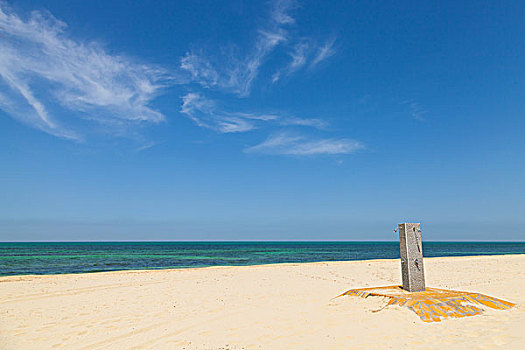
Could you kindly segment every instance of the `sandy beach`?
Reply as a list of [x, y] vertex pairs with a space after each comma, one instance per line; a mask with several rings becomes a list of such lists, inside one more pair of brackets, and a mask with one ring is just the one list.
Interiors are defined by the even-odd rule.
[[402, 349], [525, 349], [525, 255], [502, 256], [438, 258], [425, 258], [427, 286], [477, 292], [517, 303], [516, 307], [506, 311], [488, 309], [483, 315], [424, 324], [411, 310], [397, 306], [382, 308], [386, 301], [376, 298], [334, 297], [353, 288], [400, 284], [400, 265], [398, 260], [383, 260], [292, 264], [143, 271], [125, 271], [83, 274], [0, 277], [0, 349], [20, 349]]

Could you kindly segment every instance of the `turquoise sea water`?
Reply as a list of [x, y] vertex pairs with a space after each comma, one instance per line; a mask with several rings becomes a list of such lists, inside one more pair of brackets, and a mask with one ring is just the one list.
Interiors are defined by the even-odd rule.
[[[0, 275], [47, 274], [93, 272], [114, 270], [180, 268], [225, 265], [248, 265], [282, 263], [293, 263], [323, 261], [338, 261], [399, 258], [399, 242], [393, 242], [122, 242], [42, 243], [0, 243]], [[508, 254], [525, 254], [525, 242], [424, 242], [424, 257]]]

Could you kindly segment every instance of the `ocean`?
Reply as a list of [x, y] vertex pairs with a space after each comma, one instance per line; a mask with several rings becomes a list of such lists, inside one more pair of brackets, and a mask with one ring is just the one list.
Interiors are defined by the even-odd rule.
[[[186, 268], [214, 266], [254, 265], [263, 264], [316, 262], [321, 261], [339, 261], [399, 258], [399, 242], [394, 242], [76, 242], [0, 243], [0, 275], [51, 274], [96, 272], [112, 270]], [[515, 254], [525, 254], [525, 242], [423, 242], [424, 257]]]

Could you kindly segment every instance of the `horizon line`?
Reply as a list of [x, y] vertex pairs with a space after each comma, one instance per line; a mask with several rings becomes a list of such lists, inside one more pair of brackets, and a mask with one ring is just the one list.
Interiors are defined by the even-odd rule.
[[[315, 242], [319, 243], [324, 242], [332, 242], [336, 243], [353, 242], [372, 243], [377, 242], [392, 243], [398, 243], [398, 240], [91, 240], [75, 240], [69, 241], [55, 240], [23, 241], [14, 240], [12, 241], [0, 241], [0, 244], [5, 243], [154, 243], [158, 242], [173, 243], [261, 243], [265, 242], [270, 243], [306, 243]], [[431, 243], [508, 243], [525, 243], [525, 240], [425, 240], [422, 242]]]

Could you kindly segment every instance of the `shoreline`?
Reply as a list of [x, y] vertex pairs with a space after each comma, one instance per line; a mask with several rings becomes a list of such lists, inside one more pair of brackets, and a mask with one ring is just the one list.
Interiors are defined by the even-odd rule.
[[[138, 269], [124, 269], [118, 270], [96, 271], [87, 272], [69, 273], [47, 274], [31, 274], [9, 275], [0, 275], [0, 284], [5, 279], [19, 277], [34, 277], [57, 276], [73, 276], [93, 274], [128, 273], [140, 273], [147, 272], [170, 271], [189, 270], [212, 269], [216, 268], [220, 269], [225, 268], [246, 268], [253, 267], [276, 266], [289, 266], [315, 264], [321, 264], [362, 262], [399, 261], [399, 258], [395, 259], [371, 259], [349, 260], [328, 260], [322, 261], [300, 262], [270, 263], [265, 264], [243, 265], [224, 265], [202, 266], [198, 267], [162, 268]], [[525, 254], [521, 253], [509, 253], [505, 254], [487, 254], [450, 256], [424, 257], [424, 261], [435, 259], [464, 259], [480, 257], [520, 256], [525, 257]]]

